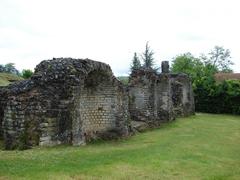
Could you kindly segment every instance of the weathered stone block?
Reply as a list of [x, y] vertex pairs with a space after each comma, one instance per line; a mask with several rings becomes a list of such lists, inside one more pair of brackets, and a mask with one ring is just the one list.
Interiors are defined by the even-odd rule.
[[114, 76], [109, 65], [103, 63], [85, 59], [58, 58], [51, 60], [43, 61], [36, 67], [35, 72], [30, 80], [23, 81], [10, 86], [3, 92], [0, 91], [1, 96], [0, 103], [0, 132], [4, 137], [5, 147], [8, 149], [16, 148], [20, 145], [25, 144], [27, 148], [36, 145], [51, 145], [67, 143], [68, 144], [78, 145], [83, 144], [102, 133], [106, 132], [112, 129], [120, 129], [118, 136], [126, 136], [128, 133], [128, 99], [126, 90], [123, 86]]
[[162, 69], [162, 73], [169, 73], [170, 72], [169, 69], [169, 61], [162, 61], [161, 67]]
[[192, 89], [190, 80], [187, 75], [183, 74], [173, 74], [169, 73], [169, 64], [165, 60], [162, 64], [162, 73], [160, 74], [148, 69], [140, 69], [132, 72], [130, 77], [129, 90], [129, 109], [130, 115], [132, 120], [144, 122], [148, 124], [148, 126], [154, 127], [159, 126], [163, 122], [170, 121], [174, 119], [178, 116], [185, 116], [190, 115], [194, 113], [194, 102]]
[[158, 74], [150, 69], [142, 69], [135, 71], [131, 74], [128, 91], [114, 76], [109, 65], [99, 62], [86, 59], [54, 58], [54, 59], [41, 62], [36, 68], [34, 74], [31, 79], [14, 84], [6, 88], [0, 88], [0, 137], [4, 137], [5, 149], [11, 149], [18, 148], [22, 149], [37, 145], [44, 146], [50, 146], [60, 144], [65, 144], [82, 145], [91, 140], [101, 138], [106, 139], [117, 138], [129, 135], [130, 131], [142, 131], [148, 128], [157, 127], [163, 122], [170, 121], [179, 116], [186, 116], [194, 113], [194, 100], [190, 80], [185, 74], [173, 74], [169, 73], [169, 66], [168, 62], [162, 62], [162, 73]]

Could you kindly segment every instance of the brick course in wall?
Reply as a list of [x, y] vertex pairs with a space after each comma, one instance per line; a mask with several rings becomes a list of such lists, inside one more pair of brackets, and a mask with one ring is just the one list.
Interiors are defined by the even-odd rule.
[[164, 61], [162, 65], [162, 73], [158, 74], [153, 70], [144, 68], [133, 71], [130, 76], [129, 87], [129, 110], [131, 118], [134, 122], [134, 124], [138, 124], [135, 122], [141, 122], [141, 125], [144, 123], [147, 125], [144, 127], [158, 127], [161, 123], [173, 120], [177, 117], [186, 116], [194, 114], [194, 102], [192, 89], [190, 80], [188, 76], [184, 74], [173, 74], [169, 73], [169, 67], [168, 62]]
[[25, 149], [34, 146], [50, 146], [60, 144], [64, 144], [81, 145], [94, 139], [109, 139], [123, 137], [127, 136], [134, 132], [137, 126], [142, 130], [153, 127], [157, 127], [163, 122], [171, 121], [178, 116], [187, 116], [194, 113], [194, 103], [191, 85], [189, 78], [183, 74], [170, 74], [168, 62], [162, 62], [163, 73], [159, 74], [150, 69], [140, 69], [132, 72], [130, 77], [129, 86], [125, 87], [122, 83], [115, 78], [109, 65], [99, 62], [87, 59], [55, 58], [52, 60], [43, 61], [37, 66], [33, 75], [30, 79], [13, 84], [5, 88], [0, 88], [0, 137], [4, 138], [5, 149]]
[[106, 64], [86, 59], [57, 58], [52, 60], [43, 61], [36, 67], [35, 72], [31, 79], [14, 84], [0, 91], [1, 95], [0, 101], [1, 105], [0, 111], [1, 115], [2, 132], [6, 149], [22, 148], [23, 149], [38, 145], [43, 145], [70, 144], [77, 145], [84, 144], [88, 141], [109, 134], [114, 137], [114, 132], [118, 136], [127, 136], [129, 132], [128, 129], [129, 125], [128, 121], [129, 117], [128, 108], [128, 98], [126, 90], [121, 83], [113, 75], [110, 66]]

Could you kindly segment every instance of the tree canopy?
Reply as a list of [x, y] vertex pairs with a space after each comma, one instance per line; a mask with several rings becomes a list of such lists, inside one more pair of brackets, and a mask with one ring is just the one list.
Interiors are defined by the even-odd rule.
[[154, 56], [153, 58], [154, 53], [152, 49], [150, 47], [148, 42], [147, 41], [144, 52], [141, 55], [139, 60], [139, 56], [138, 58], [136, 51], [134, 54], [134, 56], [131, 63], [131, 71], [136, 70], [141, 68], [155, 70], [153, 71], [158, 71], [156, 70], [160, 69], [155, 67]]
[[135, 51], [134, 55], [131, 66], [131, 71], [136, 70], [140, 68], [141, 68], [141, 63], [138, 57], [136, 52]]
[[209, 53], [209, 58], [206, 59], [205, 63], [213, 66], [220, 72], [232, 72], [232, 70], [230, 66], [234, 64], [233, 63], [231, 60], [230, 50], [228, 49], [224, 49], [223, 47], [219, 46], [215, 46], [213, 50]]
[[239, 88], [240, 82], [235, 80], [229, 80], [221, 82], [216, 83], [214, 76], [217, 72], [232, 72], [232, 69], [229, 67], [233, 64], [230, 59], [230, 51], [221, 47], [215, 46], [213, 50], [212, 49], [208, 55], [202, 55], [196, 58], [190, 53], [186, 53], [175, 57], [172, 64], [171, 71], [175, 73], [184, 73], [188, 74], [191, 78], [195, 97], [196, 110], [201, 112], [222, 113], [231, 113], [240, 114], [240, 99]]
[[28, 79], [29, 78], [33, 75], [33, 71], [29, 69], [24, 69], [22, 72], [22, 76], [24, 79]]
[[202, 73], [203, 68], [204, 64], [201, 62], [199, 58], [195, 58], [190, 52], [184, 54], [176, 56], [173, 61], [172, 68], [171, 66], [171, 71], [175, 73], [184, 73], [188, 74], [192, 78], [196, 78], [196, 77], [201, 75]]
[[142, 56], [143, 63], [143, 67], [145, 68], [149, 68], [154, 69], [154, 66], [155, 64], [153, 56], [154, 54], [153, 49], [152, 51], [147, 41], [145, 48], [145, 51], [143, 52], [141, 58]]
[[4, 65], [0, 65], [0, 74], [1, 72], [4, 73], [8, 73], [23, 77], [24, 78], [26, 79], [31, 77], [33, 73], [33, 71], [29, 69], [23, 69], [21, 73], [15, 68], [15, 64], [13, 63], [8, 63]]
[[0, 65], [0, 72], [4, 72], [13, 74], [18, 75], [20, 74], [18, 70], [15, 68], [15, 64], [13, 63], [8, 63], [4, 65]]

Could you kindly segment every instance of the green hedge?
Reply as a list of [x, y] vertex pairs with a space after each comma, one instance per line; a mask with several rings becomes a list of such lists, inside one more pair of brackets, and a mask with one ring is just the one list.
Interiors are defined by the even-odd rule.
[[219, 83], [213, 82], [210, 86], [206, 87], [202, 85], [197, 85], [194, 91], [195, 93], [195, 97], [196, 111], [200, 112], [215, 113], [223, 113], [236, 114], [240, 114], [240, 81], [236, 80], [228, 80]]

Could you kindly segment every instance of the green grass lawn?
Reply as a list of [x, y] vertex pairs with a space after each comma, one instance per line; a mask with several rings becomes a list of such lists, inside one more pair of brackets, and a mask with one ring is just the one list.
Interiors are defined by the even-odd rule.
[[23, 151], [0, 151], [0, 179], [110, 179], [108, 180], [117, 179], [180, 179], [209, 179], [218, 180], [233, 179], [240, 180], [240, 116], [222, 115], [198, 114], [195, 116], [178, 119], [174, 123], [167, 124], [158, 129], [133, 136], [128, 139], [111, 142], [101, 142], [82, 147], [61, 146], [49, 148], [39, 148]]
[[8, 73], [0, 73], [0, 86], [5, 86], [9, 85], [12, 81], [19, 81], [24, 79], [16, 75]]

